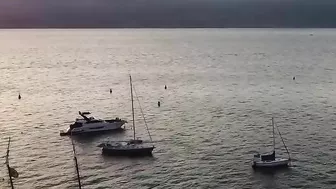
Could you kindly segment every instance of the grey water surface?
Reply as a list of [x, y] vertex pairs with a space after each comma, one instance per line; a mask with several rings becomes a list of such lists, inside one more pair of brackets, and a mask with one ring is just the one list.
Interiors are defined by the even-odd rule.
[[[65, 129], [77, 116], [77, 111], [91, 111], [97, 118], [124, 118], [129, 121], [124, 132], [91, 137], [74, 137], [80, 166], [83, 188], [97, 189], [108, 188], [263, 188], [267, 189], [300, 188], [335, 188], [336, 182], [336, 125], [336, 30], [318, 29], [126, 29], [32, 30], [0, 30], [0, 152], [5, 156], [7, 144], [7, 137], [11, 136], [10, 164], [19, 172], [20, 177], [14, 180], [16, 188], [29, 189], [42, 189], [76, 188], [77, 184], [70, 137], [59, 137], [59, 130]], [[102, 156], [101, 149], [96, 146], [104, 140], [124, 140], [132, 138], [130, 92], [128, 74], [132, 74], [135, 88], [145, 114], [153, 139], [156, 143], [152, 158], [115, 158]], [[272, 150], [272, 133], [271, 120], [273, 116], [290, 151], [293, 162], [291, 168], [274, 172], [253, 171], [250, 160], [257, 151], [267, 152]], [[136, 113], [137, 135], [143, 139], [148, 138], [137, 102]], [[1, 188], [9, 188], [4, 163], [0, 175], [4, 180], [0, 184]], [[281, 141], [277, 134], [277, 155], [287, 156]], [[19, 92], [23, 99], [17, 99]], [[159, 100], [162, 107], [156, 107]], [[111, 87], [114, 93], [109, 93]]]

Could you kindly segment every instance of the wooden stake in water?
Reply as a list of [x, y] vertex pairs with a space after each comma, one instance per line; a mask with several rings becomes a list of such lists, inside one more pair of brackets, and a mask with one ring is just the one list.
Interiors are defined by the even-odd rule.
[[72, 131], [71, 134], [71, 140], [73, 149], [74, 157], [75, 164], [77, 176], [78, 183], [79, 189], [81, 189], [81, 184], [79, 171], [77, 159], [76, 155], [75, 146], [73, 142], [72, 135]]
[[10, 181], [11, 188], [14, 189], [13, 180], [12, 182], [12, 177], [9, 164], [9, 151], [10, 141], [10, 137], [9, 137], [7, 150], [6, 159], [6, 165], [8, 170], [8, 174]]

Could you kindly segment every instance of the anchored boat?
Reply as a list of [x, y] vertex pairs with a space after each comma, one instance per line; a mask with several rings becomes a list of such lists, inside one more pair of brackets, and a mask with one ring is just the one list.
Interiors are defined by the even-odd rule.
[[137, 98], [146, 127], [150, 140], [150, 141], [151, 142], [147, 143], [142, 140], [136, 138], [135, 121], [134, 115], [133, 94], [133, 90], [132, 79], [130, 75], [131, 100], [132, 104], [133, 130], [133, 139], [129, 140], [130, 141], [116, 142], [108, 142], [100, 144], [99, 147], [102, 147], [102, 153], [105, 154], [113, 156], [152, 156], [152, 152], [155, 147], [154, 147], [152, 139], [148, 129], [147, 124], [140, 105], [139, 99]]
[[254, 155], [252, 166], [254, 168], [271, 168], [288, 167], [290, 163], [290, 155], [288, 150], [283, 139], [279, 130], [277, 126], [277, 130], [282, 141], [287, 152], [288, 156], [288, 158], [276, 157], [275, 150], [275, 133], [274, 129], [275, 127], [274, 118], [272, 117], [273, 136], [273, 152], [270, 154], [262, 154], [262, 155], [258, 153], [259, 154]]
[[92, 113], [88, 112], [80, 112], [79, 110], [79, 115], [83, 118], [77, 118], [75, 122], [76, 123], [71, 124], [67, 130], [65, 131], [61, 131], [60, 134], [61, 136], [68, 135], [77, 135], [79, 134], [105, 132], [110, 131], [117, 130], [121, 129], [124, 124], [128, 122], [126, 121], [118, 118], [112, 119], [107, 120], [97, 119], [93, 117], [86, 117]]

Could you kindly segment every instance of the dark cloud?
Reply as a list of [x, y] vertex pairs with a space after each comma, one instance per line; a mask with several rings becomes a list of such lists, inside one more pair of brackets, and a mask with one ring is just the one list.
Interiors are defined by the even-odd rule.
[[9, 27], [336, 27], [336, 0], [0, 0], [0, 27], [4, 28]]

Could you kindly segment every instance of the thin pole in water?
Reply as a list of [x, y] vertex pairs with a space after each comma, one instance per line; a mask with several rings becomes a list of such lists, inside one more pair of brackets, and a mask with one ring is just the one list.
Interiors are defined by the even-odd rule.
[[10, 142], [10, 138], [9, 136], [8, 143], [7, 151], [6, 158], [6, 165], [8, 170], [8, 174], [10, 181], [11, 188], [14, 189], [14, 187], [11, 174], [10, 173], [9, 158], [9, 152]]
[[78, 183], [79, 189], [81, 189], [81, 184], [79, 171], [77, 159], [76, 155], [75, 146], [73, 142], [72, 135], [72, 130], [71, 133], [71, 141], [73, 149], [74, 157], [75, 164], [77, 176]]

